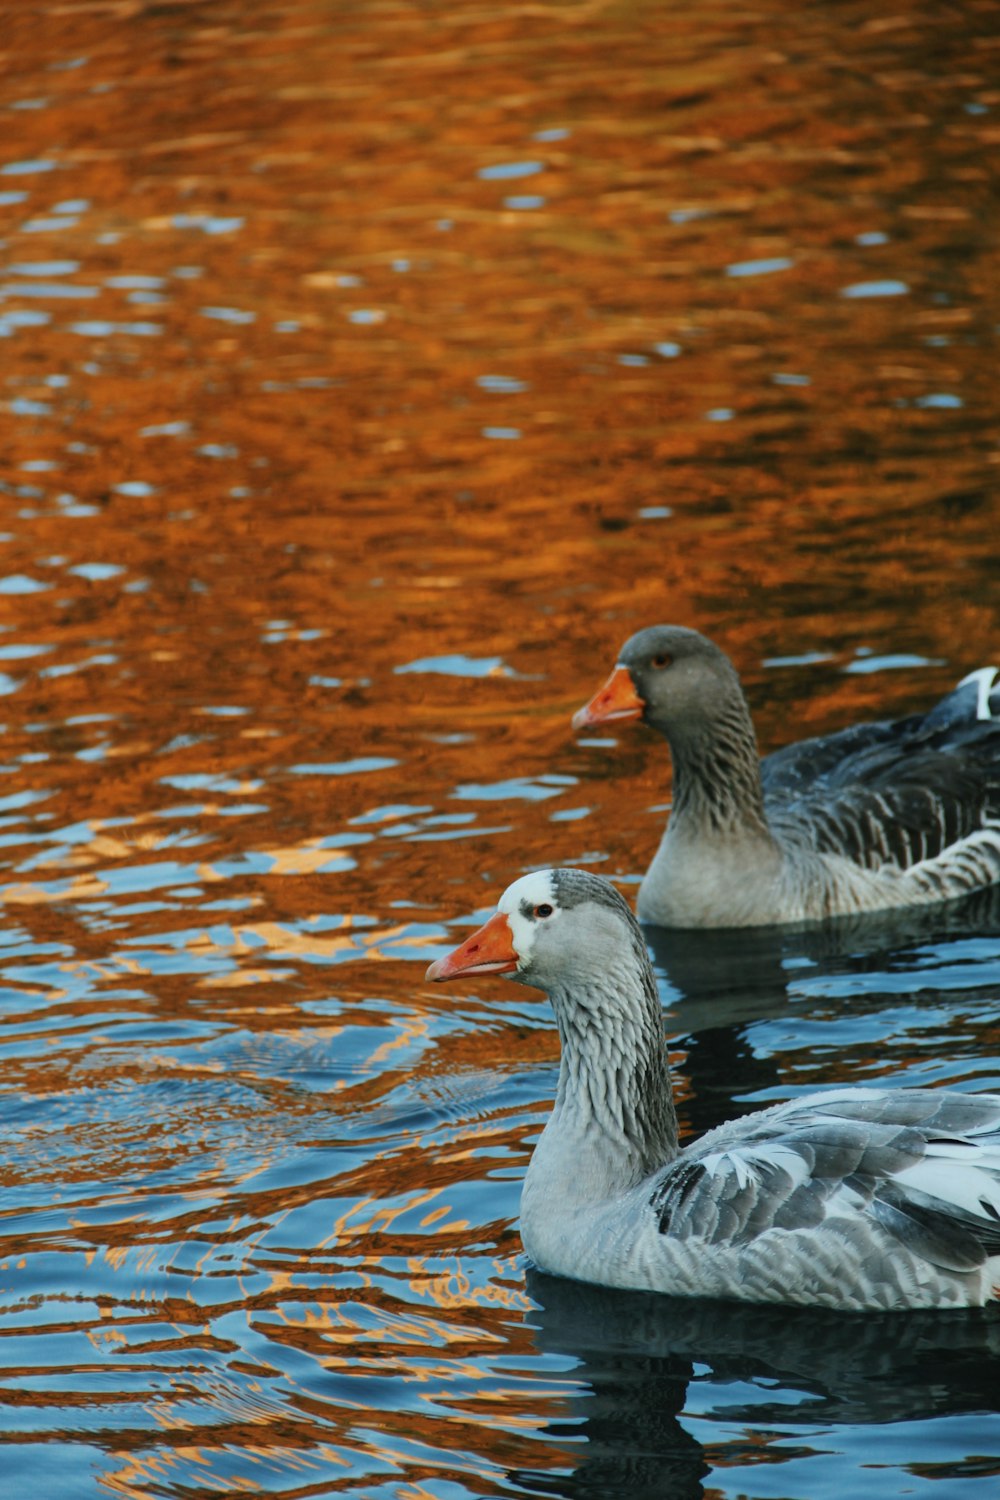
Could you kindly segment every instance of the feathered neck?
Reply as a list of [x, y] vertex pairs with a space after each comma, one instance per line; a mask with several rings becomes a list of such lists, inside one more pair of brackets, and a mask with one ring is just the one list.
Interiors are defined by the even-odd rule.
[[583, 986], [577, 982], [571, 990], [550, 993], [563, 1046], [556, 1098], [549, 1129], [575, 1141], [580, 1180], [605, 1193], [624, 1191], [673, 1158], [677, 1151], [677, 1121], [673, 1102], [668, 1055], [656, 985], [641, 937], [636, 929], [633, 960], [601, 972]]
[[677, 832], [684, 828], [699, 835], [729, 835], [742, 832], [770, 838], [765, 815], [757, 742], [750, 712], [738, 682], [735, 678], [723, 697], [711, 705], [711, 712], [658, 726], [668, 739], [673, 763], [673, 786], [672, 825]]

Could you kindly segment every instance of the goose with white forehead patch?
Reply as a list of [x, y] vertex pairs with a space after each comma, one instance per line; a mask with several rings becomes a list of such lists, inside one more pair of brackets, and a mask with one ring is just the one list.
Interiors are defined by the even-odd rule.
[[638, 892], [638, 913], [642, 920], [673, 927], [734, 927], [808, 921], [951, 900], [1000, 881], [1000, 681], [995, 667], [976, 670], [927, 713], [900, 720], [856, 725], [829, 736], [800, 741], [759, 760], [753, 724], [737, 673], [721, 650], [698, 632], [676, 626], [654, 626], [629, 638], [607, 683], [573, 719], [577, 729], [639, 718], [668, 739], [673, 765], [673, 805], [667, 829]]
[[439, 981], [497, 973], [548, 993], [562, 1044], [555, 1104], [528, 1167], [520, 1201], [524, 1250], [542, 1270], [612, 1287], [852, 1310], [979, 1307], [1000, 1296], [1000, 1096], [927, 1089], [838, 1089], [809, 1095], [732, 1121], [680, 1149], [660, 1003], [643, 936], [624, 899], [607, 880], [586, 872], [559, 868], [525, 875], [504, 891], [497, 913], [453, 952], [429, 966], [426, 978]]

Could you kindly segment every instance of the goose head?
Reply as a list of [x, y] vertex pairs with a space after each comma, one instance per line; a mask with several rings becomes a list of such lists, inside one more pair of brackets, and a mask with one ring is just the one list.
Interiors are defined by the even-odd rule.
[[574, 1199], [599, 1201], [639, 1180], [676, 1153], [677, 1133], [661, 1008], [653, 972], [641, 932], [625, 900], [607, 879], [577, 869], [548, 869], [523, 876], [504, 891], [495, 916], [450, 954], [431, 964], [425, 977], [434, 981], [494, 972], [546, 992], [553, 1007], [561, 1042], [560, 1072], [554, 1109], [536, 1151], [525, 1190], [528, 1205], [522, 1227], [531, 1239], [536, 1212], [546, 1219], [551, 1190]]
[[606, 683], [573, 718], [573, 728], [578, 729], [638, 718], [666, 735], [709, 724], [722, 706], [743, 698], [736, 672], [723, 652], [699, 632], [679, 626], [660, 625], [643, 629], [631, 637], [620, 650], [618, 661]]
[[649, 964], [641, 934], [625, 900], [608, 880], [576, 869], [548, 869], [527, 874], [511, 884], [501, 896], [496, 914], [453, 952], [429, 965], [425, 978], [436, 981], [493, 973], [552, 994], [570, 992], [582, 995], [593, 989], [595, 978], [618, 966], [624, 953], [642, 974]]

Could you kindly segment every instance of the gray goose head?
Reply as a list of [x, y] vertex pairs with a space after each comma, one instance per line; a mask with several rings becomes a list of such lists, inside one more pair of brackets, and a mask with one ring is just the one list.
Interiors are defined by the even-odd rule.
[[687, 737], [691, 731], [706, 731], [734, 702], [745, 703], [738, 677], [726, 655], [708, 639], [696, 631], [679, 626], [661, 625], [640, 630], [624, 644], [610, 678], [589, 703], [574, 716], [573, 724], [576, 729], [639, 717], [672, 740]]
[[653, 626], [638, 632], [627, 641], [607, 682], [573, 720], [575, 729], [639, 717], [669, 740], [674, 769], [672, 826], [720, 836], [734, 831], [768, 842], [755, 731], [737, 673], [724, 653], [701, 633], [679, 626]]
[[430, 965], [425, 978], [437, 981], [492, 972], [545, 991], [551, 1001], [561, 1040], [560, 1074], [551, 1126], [578, 1141], [580, 1178], [610, 1193], [612, 1181], [627, 1187], [670, 1159], [676, 1153], [677, 1133], [661, 1009], [654, 976], [641, 931], [626, 901], [606, 879], [578, 869], [548, 869], [521, 877], [503, 892], [495, 915], [452, 953]]
[[577, 869], [548, 869], [525, 875], [509, 886], [500, 899], [496, 914], [452, 953], [428, 967], [427, 980], [446, 980], [462, 975], [503, 973], [508, 979], [554, 994], [586, 995], [595, 988], [595, 977], [605, 977], [610, 966], [622, 965], [631, 973], [641, 994], [650, 968], [642, 935], [623, 896], [606, 879]]

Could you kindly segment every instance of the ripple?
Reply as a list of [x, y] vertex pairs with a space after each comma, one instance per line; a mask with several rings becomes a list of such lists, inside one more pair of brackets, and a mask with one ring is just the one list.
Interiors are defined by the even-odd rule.
[[122, 574], [126, 571], [122, 566], [117, 564], [92, 562], [74, 565], [67, 570], [70, 574], [82, 577], [93, 582], [107, 581]]
[[376, 772], [400, 764], [396, 758], [380, 756], [364, 756], [341, 761], [314, 763], [302, 763], [291, 765], [288, 769], [291, 774], [323, 776], [343, 776]]
[[[0, 579], [0, 593], [10, 595], [26, 595], [40, 592], [50, 589], [52, 585], [24, 574], [12, 574]], [[15, 403], [11, 403], [12, 408]]]
[[868, 650], [858, 652], [858, 658], [844, 666], [842, 670], [846, 674], [865, 675], [885, 670], [897, 670], [942, 665], [941, 660], [926, 657], [915, 653], [897, 653], [877, 654]]
[[17, 284], [5, 284], [0, 287], [0, 296], [15, 295], [19, 297], [34, 297], [52, 299], [88, 299], [98, 295], [98, 288], [70, 284], [25, 282]]
[[140, 337], [157, 337], [165, 331], [162, 324], [147, 322], [114, 322], [103, 320], [77, 322], [69, 325], [69, 331], [80, 336], [90, 338], [105, 338], [117, 333]]
[[253, 323], [257, 316], [255, 312], [231, 307], [212, 306], [200, 308], [201, 316], [214, 320], [236, 324], [246, 324]]
[[492, 374], [488, 374], [477, 377], [476, 383], [483, 389], [498, 394], [509, 394], [522, 392], [530, 388], [527, 382], [514, 377]]
[[841, 289], [839, 296], [848, 299], [866, 299], [901, 296], [910, 293], [910, 286], [902, 280], [884, 279], [855, 283]]
[[146, 481], [131, 480], [116, 483], [113, 487], [114, 492], [129, 497], [142, 497], [151, 495], [156, 492], [156, 486]]
[[965, 404], [960, 397], [952, 393], [938, 392], [919, 397], [914, 402], [915, 406], [925, 409], [939, 409], [952, 410], [961, 409]]
[[459, 785], [451, 795], [460, 800], [506, 801], [515, 800], [540, 801], [559, 795], [568, 787], [577, 785], [577, 778], [571, 775], [548, 773], [535, 778], [517, 777], [504, 779], [496, 782], [479, 784], [474, 783]]
[[500, 675], [511, 675], [510, 670], [499, 656], [475, 658], [456, 653], [448, 655], [422, 658], [394, 667], [395, 674], [426, 673], [476, 678]]
[[[244, 218], [235, 216], [224, 216], [207, 213], [181, 213], [173, 216], [172, 223], [175, 228], [184, 229], [196, 229], [208, 235], [220, 235], [234, 233], [244, 226]], [[183, 268], [186, 274], [200, 274], [200, 268]], [[175, 270], [175, 275], [182, 274], [180, 270]]]
[[795, 263], [792, 258], [779, 256], [732, 263], [726, 267], [726, 275], [735, 278], [753, 277], [761, 275], [768, 275], [792, 268]]
[[477, 176], [484, 180], [500, 180], [504, 181], [522, 178], [534, 175], [544, 170], [544, 162], [529, 160], [522, 160], [495, 164], [478, 169]]
[[47, 159], [27, 159], [0, 165], [0, 175], [27, 175], [46, 172], [54, 170], [57, 165], [55, 161]]
[[[73, 260], [53, 261], [14, 263], [9, 264], [6, 268], [8, 274], [24, 276], [54, 276], [74, 274], [80, 267], [80, 262]], [[93, 293], [94, 289], [87, 289]]]

